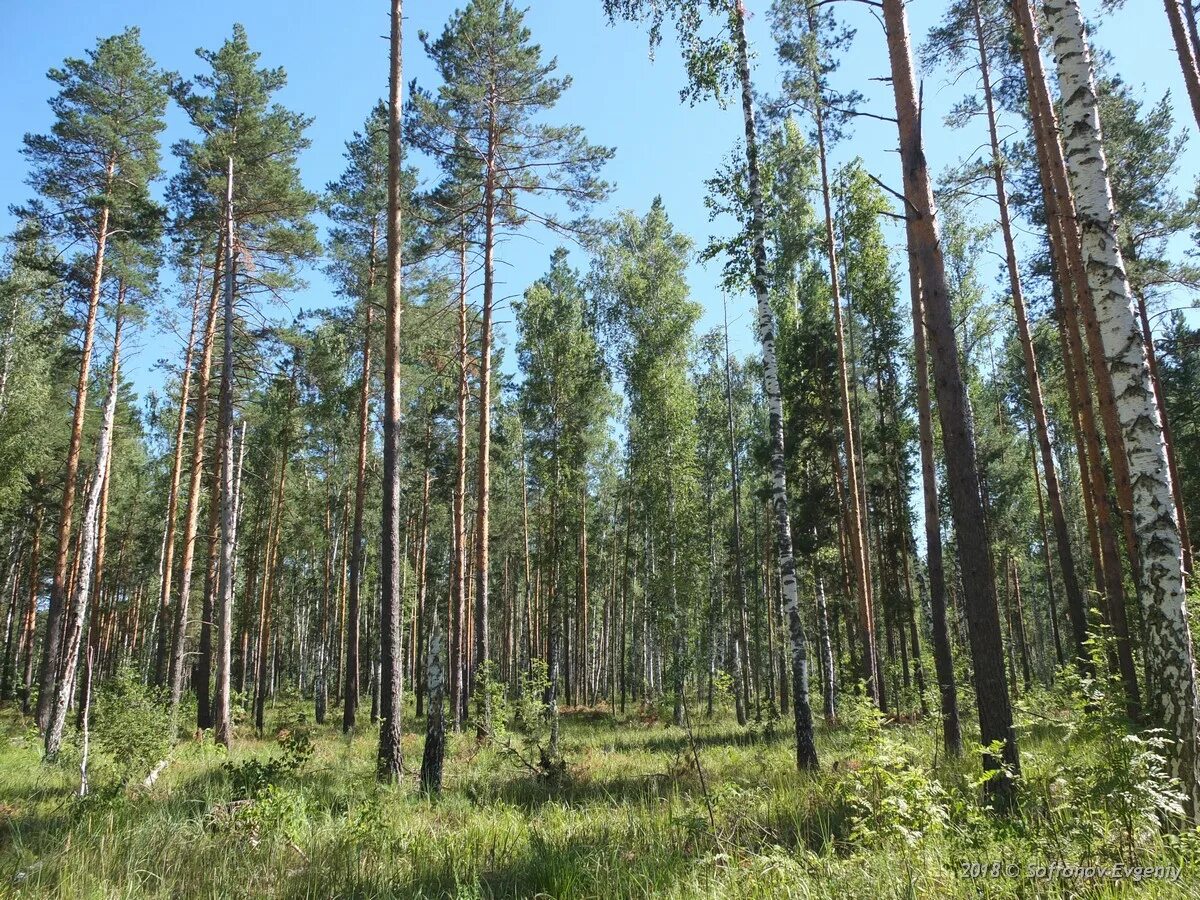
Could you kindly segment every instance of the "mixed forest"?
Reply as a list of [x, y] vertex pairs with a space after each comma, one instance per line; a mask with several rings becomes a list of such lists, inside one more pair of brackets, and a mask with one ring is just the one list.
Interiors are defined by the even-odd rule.
[[[911, 35], [904, 0], [845, 0], [596, 0], [612, 26], [679, 73], [679, 103], [737, 110], [724, 164], [701, 185], [712, 229], [687, 234], [660, 197], [614, 214], [607, 168], [618, 151], [558, 109], [573, 81], [514, 0], [461, 0], [440, 31], [409, 38], [434, 78], [405, 74], [403, 0], [379, 7], [389, 79], [344, 145], [344, 172], [318, 192], [301, 179], [312, 119], [279, 99], [288, 77], [240, 25], [193, 59], [152, 60], [136, 26], [103, 37], [48, 70], [52, 127], [18, 137], [28, 174], [0, 260], [0, 895], [33, 897], [1194, 897], [1200, 894], [1200, 723], [1189, 524], [1200, 520], [1200, 196], [1180, 170], [1200, 123], [1200, 13], [1190, 0], [1135, 1], [1178, 51], [1177, 81], [1143, 92], [1093, 35], [1120, 0], [944, 0], [929, 34]], [[516, 287], [501, 274], [507, 247], [547, 234], [543, 275]], [[869, 43], [890, 104], [867, 103], [841, 61]], [[895, 150], [889, 171], [854, 156], [854, 135], [867, 124]], [[151, 343], [162, 387], [136, 390], [126, 348]], [[945, 119], [925, 115], [924, 83], [948, 77], [962, 96]], [[323, 306], [296, 313], [289, 303], [315, 268], [336, 288]], [[931, 172], [924, 148], [953, 131], [970, 150], [950, 168]], [[721, 273], [715, 296], [688, 283], [698, 263]], [[167, 111], [182, 111], [190, 133], [165, 147]], [[768, 23], [766, 46], [748, 39], [749, 18]], [[766, 56], [783, 77], [755, 80]]]

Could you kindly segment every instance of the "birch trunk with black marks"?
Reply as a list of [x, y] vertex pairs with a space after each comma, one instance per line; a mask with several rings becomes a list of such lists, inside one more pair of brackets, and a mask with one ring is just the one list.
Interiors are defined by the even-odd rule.
[[93, 582], [93, 572], [99, 538], [100, 509], [112, 446], [114, 423], [120, 383], [120, 364], [122, 321], [122, 308], [126, 286], [121, 284], [115, 316], [114, 336], [109, 387], [102, 414], [95, 464], [85, 503], [78, 545], [78, 568], [69, 608], [63, 620], [63, 665], [56, 682], [45, 735], [45, 758], [50, 761], [56, 760], [61, 747], [66, 717], [74, 690], [75, 674]]
[[428, 710], [426, 724], [426, 734], [420, 776], [421, 789], [428, 794], [440, 794], [445, 750], [445, 679], [444, 652], [436, 603], [429, 605], [428, 611], [430, 622], [426, 673]]
[[732, 12], [746, 144], [753, 264], [752, 282], [757, 302], [758, 333], [763, 355], [764, 378], [770, 426], [769, 444], [778, 567], [780, 572], [784, 610], [788, 618], [792, 667], [792, 700], [796, 745], [796, 759], [799, 769], [817, 769], [819, 764], [813, 733], [813, 721], [809, 698], [809, 680], [807, 642], [800, 614], [786, 480], [783, 410], [775, 346], [776, 326], [768, 295], [768, 275], [765, 239], [766, 222], [760, 175], [751, 77], [745, 25], [745, 9], [738, 0]]
[[1133, 484], [1133, 511], [1141, 544], [1140, 592], [1148, 638], [1147, 651], [1156, 667], [1157, 711], [1175, 739], [1170, 767], [1189, 795], [1189, 813], [1194, 815], [1200, 787], [1197, 744], [1200, 717], [1192, 643], [1186, 608], [1182, 567], [1182, 551], [1161, 420], [1155, 400], [1145, 348], [1121, 254], [1099, 118], [1093, 70], [1082, 15], [1075, 0], [1047, 0], [1045, 10], [1063, 93], [1063, 129], [1067, 166], [1074, 191], [1085, 259], [1108, 367], [1113, 381]]
[[[234, 590], [234, 563], [237, 502], [235, 479], [234, 442], [234, 345], [236, 268], [238, 257], [234, 227], [233, 193], [234, 173], [232, 156], [228, 161], [226, 199], [226, 220], [223, 352], [218, 418], [218, 451], [220, 470], [220, 548], [216, 611], [218, 634], [216, 653], [216, 675], [214, 727], [215, 740], [229, 748], [232, 741], [231, 693], [232, 625]], [[285, 450], [284, 461], [285, 472], [287, 462]]]
[[376, 773], [378, 780], [396, 782], [402, 775], [401, 720], [403, 708], [403, 676], [401, 638], [402, 598], [400, 579], [402, 569], [400, 484], [401, 470], [401, 418], [402, 412], [400, 350], [403, 297], [401, 259], [403, 236], [402, 205], [402, 22], [403, 0], [391, 0], [388, 161], [387, 290], [385, 356], [383, 446], [383, 498], [380, 569], [382, 582], [379, 632], [381, 640], [380, 692], [380, 726]]

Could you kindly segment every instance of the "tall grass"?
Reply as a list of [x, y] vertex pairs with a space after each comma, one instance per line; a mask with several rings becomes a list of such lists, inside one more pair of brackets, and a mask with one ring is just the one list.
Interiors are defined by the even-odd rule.
[[[565, 716], [566, 781], [549, 785], [533, 776], [502, 749], [478, 745], [472, 733], [450, 737], [444, 795], [434, 802], [416, 793], [412, 772], [398, 788], [373, 782], [374, 730], [344, 738], [336, 727], [296, 726], [300, 704], [279, 704], [268, 738], [241, 737], [230, 757], [208, 740], [181, 743], [153, 788], [111, 786], [79, 801], [77, 760], [68, 751], [57, 766], [44, 765], [30, 724], [8, 714], [0, 722], [0, 894], [22, 897], [320, 898], [429, 897], [669, 898], [1114, 897], [1200, 897], [1199, 834], [1171, 817], [1169, 788], [1154, 771], [1113, 750], [1127, 736], [1084, 726], [1077, 711], [1052, 712], [1050, 701], [1031, 703], [1022, 717], [1023, 801], [1018, 814], [1002, 818], [984, 808], [978, 759], [948, 760], [936, 749], [937, 722], [883, 725], [866, 715], [818, 733], [822, 772], [797, 774], [786, 726], [741, 728], [724, 718], [696, 719], [693, 735], [647, 717], [614, 718], [605, 711], [581, 710]], [[1029, 877], [1030, 866], [1064, 863], [1176, 866], [1179, 878]], [[420, 752], [419, 723], [406, 721], [405, 764], [414, 768]], [[300, 728], [312, 751], [287, 756], [275, 734], [282, 731], [291, 747]], [[100, 757], [94, 783], [120, 770]], [[249, 759], [268, 774], [246, 788]], [[693, 741], [708, 790], [703, 789], [693, 756]], [[1153, 808], [1161, 788], [1165, 811]]]

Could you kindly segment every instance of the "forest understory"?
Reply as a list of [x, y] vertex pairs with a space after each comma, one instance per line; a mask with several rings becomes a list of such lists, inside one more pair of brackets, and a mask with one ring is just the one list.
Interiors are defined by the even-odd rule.
[[[1017, 815], [998, 815], [983, 801], [979, 760], [945, 758], [935, 718], [886, 723], [864, 703], [851, 705], [836, 728], [817, 727], [817, 747], [828, 764], [820, 773], [796, 774], [787, 724], [768, 718], [744, 728], [733, 722], [731, 698], [720, 698], [711, 718], [697, 701], [691, 730], [671, 726], [669, 711], [649, 707], [614, 716], [609, 707], [563, 710], [563, 769], [554, 775], [536, 771], [538, 734], [519, 727], [520, 710], [502, 742], [480, 743], [470, 729], [449, 739], [442, 796], [434, 802], [409, 786], [380, 788], [374, 781], [375, 728], [346, 737], [334, 725], [313, 726], [307, 705], [283, 697], [269, 707], [266, 737], [240, 736], [229, 753], [207, 737], [176, 745], [152, 787], [143, 778], [158, 767], [154, 705], [123, 693], [123, 707], [93, 737], [93, 794], [78, 799], [79, 745], [70, 746], [51, 769], [42, 765], [39, 741], [29, 722], [5, 714], [0, 759], [0, 884], [13, 897], [330, 898], [677, 898], [1136, 897], [1191, 898], [1200, 893], [1197, 832], [1162, 827], [1173, 805], [1167, 780], [1144, 765], [1145, 743], [1115, 739], [1100, 705], [1085, 711], [1076, 697], [1041, 690], [1016, 703], [1023, 753], [1023, 798]], [[404, 758], [420, 759], [419, 721], [405, 722]]]

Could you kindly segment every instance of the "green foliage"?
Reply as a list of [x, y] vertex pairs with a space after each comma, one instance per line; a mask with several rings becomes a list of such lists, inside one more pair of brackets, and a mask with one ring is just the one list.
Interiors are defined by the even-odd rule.
[[[299, 714], [291, 727], [285, 729], [279, 734], [277, 751], [267, 757], [250, 757], [239, 761], [231, 760], [224, 763], [223, 767], [230, 781], [232, 792], [235, 800], [255, 800], [275, 789], [280, 788], [285, 781], [297, 775], [312, 756], [314, 748], [312, 736], [303, 714]], [[284, 795], [274, 794], [277, 800], [284, 803]]]
[[113, 789], [119, 790], [136, 783], [147, 776], [156, 763], [166, 758], [169, 748], [167, 714], [156, 691], [146, 687], [135, 670], [123, 669], [114, 677], [100, 684], [92, 703], [90, 733], [91, 746], [102, 755], [103, 765], [96, 768], [105, 775], [88, 776], [98, 786], [108, 779]]

